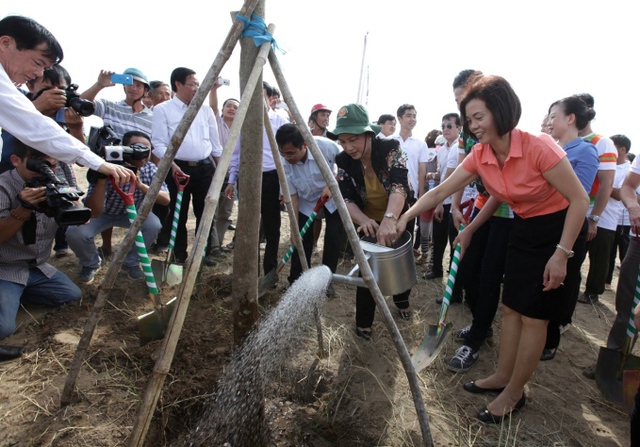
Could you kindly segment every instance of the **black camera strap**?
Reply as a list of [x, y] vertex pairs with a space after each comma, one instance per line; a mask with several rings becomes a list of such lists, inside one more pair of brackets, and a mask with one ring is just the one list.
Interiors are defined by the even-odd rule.
[[23, 241], [25, 245], [32, 245], [36, 243], [37, 222], [37, 218], [35, 212], [30, 214], [30, 218], [23, 223], [22, 229]]
[[29, 219], [23, 223], [22, 229], [23, 241], [25, 245], [32, 245], [36, 243], [37, 220], [35, 213], [37, 211], [37, 207], [22, 199], [18, 193], [17, 198], [22, 207], [35, 211], [31, 213], [31, 214]]

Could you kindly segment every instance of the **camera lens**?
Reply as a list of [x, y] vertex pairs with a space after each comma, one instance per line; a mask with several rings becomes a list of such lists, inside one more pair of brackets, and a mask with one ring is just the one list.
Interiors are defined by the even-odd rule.
[[80, 116], [87, 117], [93, 115], [95, 108], [94, 104], [90, 101], [85, 100], [80, 98], [74, 98], [69, 101], [69, 106], [73, 108]]

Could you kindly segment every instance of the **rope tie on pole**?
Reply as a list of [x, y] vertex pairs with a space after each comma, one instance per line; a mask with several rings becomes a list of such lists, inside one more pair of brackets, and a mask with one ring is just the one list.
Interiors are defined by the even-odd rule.
[[252, 14], [250, 19], [240, 14], [236, 14], [236, 18], [245, 23], [244, 31], [240, 37], [252, 37], [257, 48], [266, 42], [270, 42], [273, 46], [273, 48], [279, 51], [283, 54], [287, 53], [279, 47], [272, 34], [267, 30], [267, 26], [263, 18], [255, 14]]

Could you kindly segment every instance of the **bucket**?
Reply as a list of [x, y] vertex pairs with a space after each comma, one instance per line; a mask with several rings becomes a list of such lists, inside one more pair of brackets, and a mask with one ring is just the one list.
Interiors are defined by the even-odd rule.
[[[406, 291], [418, 282], [413, 254], [411, 234], [406, 230], [393, 246], [387, 247], [376, 244], [376, 238], [365, 237], [361, 238], [360, 243], [379, 288], [384, 296], [396, 295]], [[360, 287], [367, 287], [362, 277], [356, 276], [360, 267], [356, 265], [348, 275], [333, 274], [331, 282], [353, 285]]]

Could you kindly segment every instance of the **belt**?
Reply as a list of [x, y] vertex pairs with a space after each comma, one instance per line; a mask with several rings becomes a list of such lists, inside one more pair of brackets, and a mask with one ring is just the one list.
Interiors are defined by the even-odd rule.
[[212, 164], [212, 160], [210, 158], [206, 158], [198, 161], [186, 161], [182, 160], [174, 159], [174, 162], [179, 166], [185, 166], [194, 167], [203, 165]]

